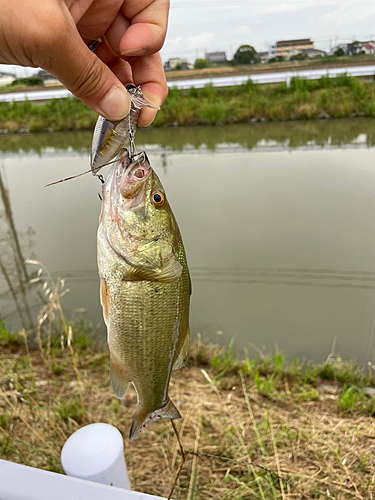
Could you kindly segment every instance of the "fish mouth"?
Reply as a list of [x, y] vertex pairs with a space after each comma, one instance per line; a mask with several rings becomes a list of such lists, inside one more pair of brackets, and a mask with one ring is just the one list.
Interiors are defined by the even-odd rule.
[[131, 162], [127, 156], [128, 161], [125, 161], [124, 169], [122, 175], [120, 186], [120, 191], [122, 196], [127, 199], [132, 198], [137, 195], [151, 174], [152, 170], [147, 157], [146, 153], [142, 152], [134, 156]]

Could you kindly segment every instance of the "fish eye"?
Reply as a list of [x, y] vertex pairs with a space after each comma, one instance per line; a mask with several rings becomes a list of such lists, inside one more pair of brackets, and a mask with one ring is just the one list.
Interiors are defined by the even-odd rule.
[[152, 193], [151, 198], [155, 206], [161, 206], [164, 204], [165, 200], [164, 194], [160, 191], [156, 191]]

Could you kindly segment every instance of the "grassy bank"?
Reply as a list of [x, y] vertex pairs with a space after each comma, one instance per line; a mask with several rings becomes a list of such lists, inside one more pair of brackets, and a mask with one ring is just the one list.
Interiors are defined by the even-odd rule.
[[[331, 357], [322, 365], [304, 364], [298, 359], [289, 364], [281, 353], [238, 360], [230, 346], [224, 349], [202, 343], [199, 339], [192, 346], [188, 367], [173, 374], [169, 394], [183, 415], [183, 420], [177, 424], [185, 450], [189, 452], [173, 496], [177, 499], [287, 499], [335, 498], [339, 499], [370, 498], [374, 490], [375, 447], [374, 440], [375, 425], [373, 417], [375, 413], [374, 378], [353, 365]], [[56, 335], [29, 352], [25, 333], [14, 334], [1, 327], [0, 335], [0, 458], [56, 472], [62, 472], [59, 454], [66, 439], [81, 426], [98, 421], [114, 424], [124, 436], [126, 461], [133, 489], [167, 497], [180, 463], [179, 449], [170, 423], [165, 420], [149, 424], [135, 441], [130, 443], [127, 438], [132, 415], [135, 409], [136, 395], [131, 389], [122, 403], [113, 396], [109, 386], [109, 359], [106, 347], [93, 342], [89, 324], [83, 322], [63, 326], [62, 336]], [[65, 336], [66, 331], [72, 340], [68, 346]]]
[[[294, 79], [289, 89], [285, 84], [269, 86], [258, 86], [249, 81], [241, 86], [222, 88], [207, 86], [202, 89], [192, 89], [185, 91], [181, 91], [172, 88], [166, 101], [158, 113], [153, 125], [156, 127], [231, 124], [264, 121], [303, 120], [323, 118], [339, 118], [359, 116], [375, 117], [375, 83], [364, 83], [356, 78], [343, 75], [334, 80], [324, 77], [319, 80], [308, 80]], [[75, 99], [50, 100], [42, 104], [27, 102], [0, 103], [0, 132], [30, 132], [80, 130], [93, 129], [97, 115]]]

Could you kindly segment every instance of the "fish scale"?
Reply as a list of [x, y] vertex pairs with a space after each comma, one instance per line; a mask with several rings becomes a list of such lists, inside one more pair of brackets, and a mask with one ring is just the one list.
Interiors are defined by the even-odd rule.
[[[138, 404], [130, 432], [130, 439], [134, 439], [146, 423], [163, 418], [182, 418], [168, 396], [168, 388], [172, 369], [182, 367], [187, 354], [189, 331], [189, 308], [191, 288], [190, 278], [185, 253], [179, 229], [167, 200], [159, 207], [152, 202], [152, 195], [156, 192], [166, 197], [159, 179], [145, 157], [140, 156], [138, 163], [125, 152], [113, 167], [103, 187], [102, 196], [103, 200], [98, 233], [98, 264], [101, 281], [101, 299], [107, 331], [111, 362], [111, 384], [116, 397], [124, 397], [128, 383], [132, 382], [137, 392]], [[134, 173], [142, 174], [142, 178], [134, 177]], [[122, 192], [126, 193], [127, 199], [122, 196]]]

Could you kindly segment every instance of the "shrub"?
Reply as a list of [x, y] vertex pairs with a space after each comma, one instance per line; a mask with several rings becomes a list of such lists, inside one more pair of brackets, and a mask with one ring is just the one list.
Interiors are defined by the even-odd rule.
[[44, 84], [44, 80], [38, 77], [28, 77], [26, 78], [18, 78], [13, 81], [11, 85], [13, 86], [18, 85], [38, 86], [43, 86]]

